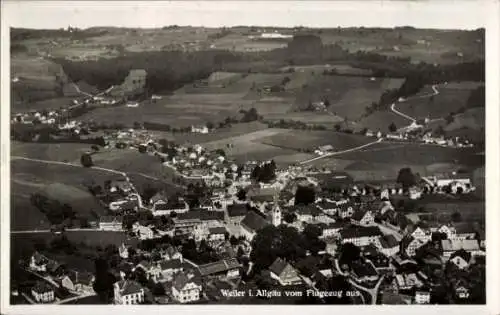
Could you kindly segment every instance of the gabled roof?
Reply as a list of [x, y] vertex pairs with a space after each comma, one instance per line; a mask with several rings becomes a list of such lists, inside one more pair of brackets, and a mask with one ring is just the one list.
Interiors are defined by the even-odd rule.
[[470, 262], [472, 255], [468, 252], [463, 249], [461, 249], [455, 252], [450, 256], [450, 260], [451, 260], [456, 257], [460, 257], [466, 261], [466, 262]]
[[184, 213], [179, 213], [174, 219], [174, 221], [178, 221], [199, 220], [205, 221], [214, 220], [223, 221], [224, 219], [224, 213], [221, 211], [210, 211], [203, 209], [194, 209], [188, 211]]
[[284, 270], [287, 266], [291, 266], [289, 263], [284, 260], [280, 258], [277, 258], [269, 268], [269, 270], [278, 276], [280, 276]]
[[173, 259], [166, 261], [162, 261], [159, 265], [159, 266], [162, 271], [172, 269], [179, 269], [182, 267], [182, 263], [180, 259]]
[[380, 238], [380, 241], [382, 248], [393, 248], [400, 245], [399, 244], [399, 243], [395, 237], [391, 234], [387, 234]]
[[441, 241], [441, 244], [444, 251], [459, 251], [457, 250], [463, 249], [467, 251], [472, 250], [478, 250], [479, 248], [479, 242], [476, 240], [450, 240], [446, 239]]
[[241, 223], [242, 226], [246, 228], [250, 231], [257, 231], [270, 224], [264, 218], [255, 212], [254, 211], [250, 211], [244, 218]]
[[53, 289], [47, 282], [43, 281], [37, 281], [35, 285], [32, 289], [34, 291], [39, 294], [53, 291]]
[[174, 279], [172, 285], [174, 288], [180, 291], [181, 290], [189, 283], [192, 282], [199, 286], [201, 285], [201, 283], [197, 277], [193, 276], [194, 277], [188, 277], [187, 273], [181, 272], [174, 277]]
[[227, 212], [229, 217], [235, 217], [244, 216], [248, 213], [249, 209], [249, 208], [248, 204], [244, 203], [243, 204], [235, 203], [236, 204], [228, 205], [227, 208]]
[[94, 278], [94, 275], [88, 272], [70, 271], [68, 275], [68, 276], [70, 279], [74, 284], [78, 283], [86, 285], [91, 285]]
[[240, 265], [236, 258], [231, 258], [233, 259], [223, 260], [219, 261], [202, 265], [198, 266], [198, 269], [201, 275], [201, 276], [205, 276], [227, 271], [230, 270], [241, 267], [240, 266]]
[[369, 211], [361, 210], [356, 210], [352, 216], [351, 219], [356, 220], [354, 221], [359, 221], [363, 219], [364, 217], [368, 212]]
[[365, 227], [358, 226], [354, 227], [350, 227], [340, 230], [340, 234], [342, 239], [347, 239], [365, 237], [377, 236], [381, 236], [383, 235], [379, 227], [375, 226], [371, 226]]
[[225, 234], [227, 231], [225, 227], [216, 227], [212, 228], [209, 228], [209, 234]]
[[115, 283], [115, 285], [117, 285], [122, 296], [125, 295], [140, 293], [143, 289], [141, 285], [137, 282], [133, 280], [122, 280]]
[[323, 212], [319, 209], [317, 208], [315, 204], [311, 204], [307, 205], [295, 205], [291, 207], [287, 208], [291, 211], [296, 213], [299, 215], [305, 215], [318, 216], [322, 214]]
[[318, 203], [315, 205], [321, 209], [326, 210], [333, 209], [337, 209], [338, 207], [336, 203], [326, 201], [322, 201]]

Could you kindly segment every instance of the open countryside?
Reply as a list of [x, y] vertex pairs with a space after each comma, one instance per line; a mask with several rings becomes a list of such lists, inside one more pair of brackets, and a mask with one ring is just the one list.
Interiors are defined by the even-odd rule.
[[153, 29], [141, 29], [97, 26], [86, 29], [69, 27], [58, 30], [11, 29], [11, 271], [11, 304], [485, 304], [485, 80], [484, 29], [443, 31], [408, 27], [319, 29], [248, 26], [212, 28], [171, 25]]

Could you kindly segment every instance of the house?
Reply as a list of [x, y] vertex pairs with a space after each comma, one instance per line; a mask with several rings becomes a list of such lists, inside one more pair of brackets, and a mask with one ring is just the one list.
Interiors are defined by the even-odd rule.
[[342, 228], [344, 224], [340, 222], [333, 222], [328, 224], [322, 223], [317, 225], [322, 229], [322, 233], [319, 237], [323, 239], [327, 238], [331, 238], [337, 236], [339, 232]]
[[189, 208], [188, 204], [181, 198], [177, 199], [179, 200], [171, 200], [167, 202], [163, 203], [164, 202], [158, 202], [155, 204], [153, 206], [152, 212], [154, 216], [168, 216], [173, 213], [175, 212], [176, 214], [188, 212]]
[[393, 288], [399, 291], [402, 290], [410, 290], [416, 288], [420, 288], [424, 285], [423, 284], [420, 279], [419, 279], [415, 273], [405, 273], [401, 274], [396, 274], [392, 284]]
[[88, 272], [71, 271], [61, 279], [61, 286], [71, 291], [82, 293], [93, 294], [94, 292], [93, 287], [93, 283], [95, 279], [94, 275]]
[[415, 238], [412, 236], [407, 236], [402, 239], [400, 246], [400, 251], [405, 254], [409, 257], [414, 257], [416, 253], [417, 249], [418, 249], [426, 244], [428, 242], [423, 240]]
[[453, 227], [455, 231], [454, 235], [452, 235], [451, 239], [460, 240], [471, 239], [475, 239], [479, 229], [468, 223], [454, 223]]
[[478, 240], [474, 239], [475, 240], [451, 240], [447, 239], [441, 241], [441, 246], [443, 253], [443, 257], [447, 259], [455, 252], [459, 250], [463, 250], [467, 252], [473, 256], [478, 255], [482, 255], [483, 253], [480, 248]]
[[455, 287], [455, 296], [460, 299], [468, 299], [470, 295], [470, 291], [468, 287], [466, 285], [458, 283]]
[[147, 277], [155, 282], [157, 282], [159, 277], [160, 277], [161, 271], [159, 264], [150, 262], [145, 260], [142, 260], [136, 267], [137, 270], [139, 268], [143, 270]]
[[99, 227], [101, 230], [108, 231], [122, 231], [123, 229], [123, 220], [121, 216], [101, 216], [99, 220]]
[[231, 259], [227, 259], [219, 261], [198, 266], [198, 269], [202, 278], [213, 279], [211, 278], [224, 279], [234, 279], [240, 276], [239, 270], [241, 266], [235, 257]]
[[158, 282], [167, 281], [171, 279], [176, 274], [182, 271], [183, 271], [183, 264], [181, 259], [170, 259], [172, 260], [163, 261], [158, 264], [160, 275], [157, 279]]
[[355, 211], [351, 218], [351, 222], [354, 224], [364, 226], [374, 225], [374, 216], [371, 211], [368, 211], [359, 210]]
[[316, 205], [320, 210], [328, 215], [336, 215], [338, 210], [338, 207], [336, 203], [327, 201], [322, 201], [318, 203], [316, 203]]
[[244, 203], [238, 204], [240, 203], [234, 203], [236, 204], [228, 205], [227, 208], [227, 222], [230, 224], [236, 225], [240, 225], [241, 221], [244, 219], [248, 212], [249, 206], [248, 204]]
[[279, 282], [282, 286], [286, 286], [291, 285], [302, 283], [302, 279], [298, 276], [298, 272], [287, 262], [281, 258], [277, 258], [269, 268], [271, 277]]
[[193, 236], [196, 240], [200, 240], [208, 236], [208, 229], [212, 227], [218, 227], [223, 225], [224, 217], [224, 212], [220, 211], [210, 211], [199, 209], [193, 209], [187, 212], [178, 214], [173, 220], [175, 227], [175, 233], [182, 235], [188, 235]]
[[322, 155], [330, 153], [334, 150], [334, 147], [331, 145], [325, 145], [318, 147], [315, 151], [315, 153], [321, 156]]
[[430, 241], [432, 237], [432, 233], [428, 232], [430, 231], [425, 230], [421, 227], [416, 227], [414, 231], [410, 234], [413, 238], [417, 239], [422, 242], [426, 243]]
[[378, 244], [377, 244], [379, 249], [385, 256], [389, 257], [394, 255], [399, 252], [400, 248], [399, 243], [395, 237], [391, 234], [387, 234], [380, 238]]
[[33, 287], [31, 291], [31, 293], [34, 299], [37, 303], [50, 303], [54, 301], [55, 300], [55, 296], [53, 288], [46, 282], [44, 281], [37, 281], [35, 285]]
[[166, 250], [161, 250], [160, 253], [162, 259], [166, 261], [171, 260], [175, 260], [177, 259], [181, 261], [182, 262], [183, 261], [183, 257], [181, 253], [174, 247], [172, 246], [170, 246], [165, 249]]
[[118, 248], [119, 252], [119, 256], [124, 259], [128, 259], [129, 257], [129, 246], [128, 246], [123, 243], [122, 243], [120, 247]]
[[371, 264], [379, 274], [386, 273], [392, 273], [394, 269], [394, 268], [389, 258], [383, 254], [379, 252], [376, 253], [368, 257], [367, 258]]
[[207, 126], [191, 126], [191, 132], [194, 133], [198, 133], [205, 134], [209, 133], [209, 130]]
[[150, 198], [149, 203], [152, 207], [154, 210], [155, 206], [162, 204], [166, 204], [168, 201], [167, 197], [162, 193], [161, 192], [157, 192], [154, 196]]
[[137, 282], [132, 280], [121, 280], [114, 283], [114, 303], [117, 304], [129, 305], [132, 304], [139, 304], [143, 302], [144, 298], [145, 291], [143, 287]]
[[216, 227], [212, 228], [209, 228], [209, 233], [208, 240], [213, 242], [224, 241], [225, 239], [226, 233], [228, 233], [225, 227]]
[[31, 257], [29, 267], [31, 270], [39, 272], [46, 272], [47, 270], [47, 264], [49, 263], [49, 259], [43, 255], [38, 252], [34, 252], [34, 253]]
[[355, 213], [352, 203], [348, 202], [350, 203], [346, 203], [339, 205], [338, 212], [338, 216], [343, 219], [348, 218], [349, 218]]
[[247, 239], [247, 240], [251, 241], [258, 231], [271, 223], [267, 221], [263, 217], [254, 211], [250, 211], [244, 218], [241, 222], [241, 235]]
[[460, 249], [452, 254], [450, 257], [449, 262], [454, 264], [454, 265], [460, 269], [464, 269], [467, 268], [470, 264], [472, 256], [471, 253], [468, 252], [463, 249]]
[[351, 227], [345, 228], [340, 230], [340, 237], [343, 244], [348, 243], [352, 243], [357, 246], [365, 246], [371, 243], [377, 243], [379, 238], [383, 235], [378, 226], [367, 226], [369, 227], [360, 226], [358, 227]]
[[378, 273], [372, 263], [367, 262], [363, 263], [357, 262], [355, 262], [351, 264], [351, 273], [354, 279], [358, 282], [376, 281], [378, 278]]
[[175, 300], [180, 303], [186, 303], [195, 302], [199, 300], [201, 296], [202, 288], [201, 282], [199, 278], [195, 277], [192, 273], [186, 274], [183, 271], [175, 276], [172, 285], [172, 295]]
[[415, 303], [418, 304], [430, 304], [430, 300], [431, 296], [430, 292], [428, 291], [417, 290], [415, 293]]
[[289, 211], [294, 212], [297, 216], [297, 220], [303, 222], [307, 222], [309, 223], [315, 221], [325, 222], [329, 221], [327, 215], [324, 213], [313, 204], [309, 204], [311, 205], [297, 205], [290, 208]]

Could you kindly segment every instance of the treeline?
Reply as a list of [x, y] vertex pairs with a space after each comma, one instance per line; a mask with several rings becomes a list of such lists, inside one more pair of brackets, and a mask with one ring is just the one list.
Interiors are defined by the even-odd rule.
[[65, 72], [71, 80], [76, 82], [82, 80], [101, 89], [105, 89], [112, 85], [120, 85], [131, 69], [143, 69], [147, 71], [146, 87], [149, 92], [155, 93], [175, 90], [188, 83], [207, 78], [212, 72], [224, 69], [226, 63], [240, 62], [244, 60], [243, 54], [219, 50], [212, 50], [208, 51], [184, 52], [177, 51], [132, 53], [112, 59], [102, 59], [95, 61], [88, 61], [74, 62], [63, 59], [53, 60], [62, 65]]
[[84, 130], [80, 136], [74, 133], [68, 132], [63, 133], [54, 127], [43, 125], [11, 124], [11, 137], [13, 140], [25, 142], [48, 143], [83, 143], [101, 146], [105, 146], [105, 141], [102, 136], [94, 137], [87, 137], [88, 132]]
[[74, 40], [85, 39], [91, 37], [101, 36], [106, 34], [109, 32], [105, 30], [80, 30], [73, 27], [71, 33], [65, 29], [31, 29], [15, 28], [11, 28], [10, 37], [11, 35], [11, 42], [20, 41], [31, 39], [36, 39], [59, 38], [69, 38]]
[[64, 222], [70, 222], [76, 218], [76, 213], [69, 204], [63, 203], [57, 200], [48, 198], [47, 196], [37, 193], [30, 195], [30, 200], [31, 204], [37, 208], [41, 212], [46, 215], [51, 224], [56, 225], [62, 224]]

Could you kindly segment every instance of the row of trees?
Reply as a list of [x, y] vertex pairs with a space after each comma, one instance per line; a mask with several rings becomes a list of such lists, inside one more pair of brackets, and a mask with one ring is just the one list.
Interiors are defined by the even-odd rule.
[[72, 220], [76, 218], [76, 213], [68, 203], [62, 203], [59, 201], [38, 193], [35, 193], [30, 196], [30, 203], [34, 206], [40, 211], [47, 216], [47, 218], [52, 224], [57, 225], [62, 223], [67, 220]]
[[262, 165], [256, 165], [251, 174], [251, 178], [259, 182], [269, 182], [275, 179], [276, 177], [275, 170], [276, 172], [276, 165], [273, 159], [271, 161]]

